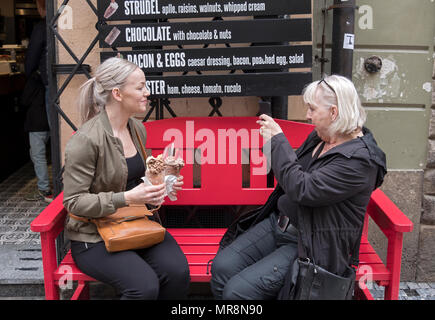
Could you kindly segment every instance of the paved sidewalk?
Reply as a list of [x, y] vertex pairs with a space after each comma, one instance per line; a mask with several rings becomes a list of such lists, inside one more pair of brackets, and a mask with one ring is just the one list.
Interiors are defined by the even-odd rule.
[[[34, 176], [32, 164], [28, 163], [0, 184], [0, 299], [43, 299], [44, 294], [43, 285], [43, 274], [39, 234], [33, 233], [30, 229], [30, 222], [48, 205], [42, 201], [29, 202], [24, 200], [24, 196], [36, 188], [36, 180]], [[435, 300], [435, 282], [427, 283], [402, 282], [400, 285], [399, 300]], [[385, 289], [374, 284], [370, 290], [374, 298], [382, 301]], [[204, 298], [209, 299], [206, 291], [199, 295], [194, 295], [192, 299]]]
[[[401, 282], [399, 292], [399, 300], [435, 300], [435, 282], [426, 283], [422, 282], [417, 283], [415, 282]], [[372, 294], [375, 300], [383, 300], [384, 294], [384, 287], [380, 287], [375, 283], [370, 291]]]

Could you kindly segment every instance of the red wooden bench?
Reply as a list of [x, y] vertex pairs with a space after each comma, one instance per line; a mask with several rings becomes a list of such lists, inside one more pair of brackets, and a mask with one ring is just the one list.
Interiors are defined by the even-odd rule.
[[[177, 201], [173, 202], [166, 200], [164, 204], [168, 206], [181, 205], [263, 205], [274, 187], [267, 187], [267, 178], [265, 170], [260, 170], [263, 166], [265, 158], [259, 157], [259, 150], [262, 144], [256, 122], [257, 118], [251, 117], [226, 117], [224, 118], [175, 118], [144, 123], [148, 133], [146, 149], [151, 149], [154, 156], [162, 153], [164, 147], [174, 140], [177, 147], [182, 147], [186, 165], [182, 172], [184, 179], [184, 190], [179, 192]], [[374, 191], [367, 209], [360, 251], [360, 264], [357, 274], [355, 297], [359, 299], [373, 299], [367, 287], [358, 285], [367, 281], [376, 281], [378, 285], [385, 286], [385, 299], [398, 299], [401, 264], [403, 233], [412, 231], [413, 226], [411, 222], [380, 189]], [[65, 217], [67, 213], [62, 204], [63, 194], [60, 194], [31, 224], [31, 230], [41, 234], [41, 242], [46, 299], [59, 299], [58, 285], [68, 281], [78, 281], [72, 299], [89, 299], [89, 282], [95, 280], [81, 272], [75, 265], [69, 252], [60, 264], [57, 264], [55, 239], [63, 229]], [[219, 242], [226, 229], [221, 228], [172, 228], [167, 230], [173, 235], [186, 255], [189, 263], [192, 282], [208, 282], [211, 276], [209, 272], [209, 262], [217, 252]], [[298, 148], [313, 129], [312, 125], [282, 120], [278, 121], [293, 148]], [[387, 260], [385, 265], [370, 244], [367, 239], [369, 216], [385, 235], [388, 241]], [[193, 163], [194, 149], [203, 150], [199, 174], [197, 165]]]

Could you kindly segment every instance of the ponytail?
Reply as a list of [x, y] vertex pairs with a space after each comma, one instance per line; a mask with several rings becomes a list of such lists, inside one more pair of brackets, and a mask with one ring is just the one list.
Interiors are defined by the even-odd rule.
[[78, 106], [81, 123], [83, 123], [95, 116], [99, 111], [95, 104], [94, 97], [94, 92], [96, 80], [94, 77], [85, 82], [80, 88], [80, 92]]
[[138, 66], [128, 61], [121, 58], [114, 57], [106, 60], [96, 69], [95, 77], [88, 80], [80, 87], [80, 90], [78, 106], [80, 118], [82, 124], [95, 116], [104, 108], [110, 97], [111, 92], [113, 88], [122, 88], [130, 74], [138, 68]]

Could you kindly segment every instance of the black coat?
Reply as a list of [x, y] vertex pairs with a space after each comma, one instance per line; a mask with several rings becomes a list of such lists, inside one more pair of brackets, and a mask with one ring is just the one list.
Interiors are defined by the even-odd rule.
[[47, 45], [46, 26], [46, 22], [45, 18], [44, 18], [34, 26], [29, 42], [28, 48], [26, 52], [25, 63], [25, 72], [27, 77], [30, 77], [31, 74], [37, 70], [39, 70], [43, 84], [46, 86], [48, 85], [47, 68]]
[[48, 131], [50, 130], [47, 116], [45, 98], [45, 87], [38, 72], [34, 71], [27, 79], [26, 84], [20, 97], [19, 101], [20, 105], [27, 109], [26, 116], [24, 124], [24, 132], [35, 132]]
[[321, 141], [316, 132], [312, 132], [296, 152], [291, 147], [283, 133], [276, 135], [267, 143], [271, 143], [271, 167], [277, 180], [278, 184], [264, 206], [243, 215], [229, 227], [221, 241], [221, 248], [225, 247], [238, 236], [273, 212], [278, 210], [277, 202], [280, 197], [285, 194], [289, 200], [288, 212], [280, 212], [289, 216], [291, 220], [299, 230], [303, 230], [308, 241], [304, 246], [309, 256], [313, 257], [316, 264], [338, 275], [344, 275], [349, 263], [349, 256], [354, 247], [359, 248], [362, 227], [365, 213], [372, 191], [381, 185], [386, 171], [386, 158], [384, 153], [378, 146], [369, 129], [363, 128], [364, 136], [344, 143], [330, 150], [309, 165], [308, 169], [304, 172], [298, 162], [298, 158], [314, 149]]
[[45, 96], [45, 92], [48, 80], [47, 75], [47, 66], [46, 62], [47, 56], [46, 29], [46, 20], [44, 19], [35, 25], [31, 35], [25, 61], [25, 71], [27, 79], [26, 85], [20, 98], [20, 104], [27, 109], [26, 117], [24, 127], [24, 131], [28, 132], [50, 131], [47, 116]]

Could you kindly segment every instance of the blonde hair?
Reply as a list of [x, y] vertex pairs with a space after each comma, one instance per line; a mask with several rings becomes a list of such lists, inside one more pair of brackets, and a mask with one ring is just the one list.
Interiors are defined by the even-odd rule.
[[122, 58], [113, 57], [108, 59], [98, 66], [95, 72], [95, 76], [84, 83], [80, 88], [78, 107], [81, 121], [83, 123], [94, 117], [96, 115], [103, 109], [111, 95], [111, 91], [115, 88], [122, 88], [130, 74], [134, 72], [138, 67], [138, 66]]
[[338, 110], [338, 116], [329, 128], [329, 134], [333, 135], [338, 134], [348, 135], [362, 128], [366, 120], [366, 113], [362, 105], [354, 84], [348, 79], [342, 76], [336, 75], [332, 75], [324, 78], [324, 80], [314, 81], [305, 88], [303, 94], [304, 103], [319, 106], [319, 99], [324, 102], [321, 107], [325, 107], [329, 108], [333, 105], [337, 106]]

